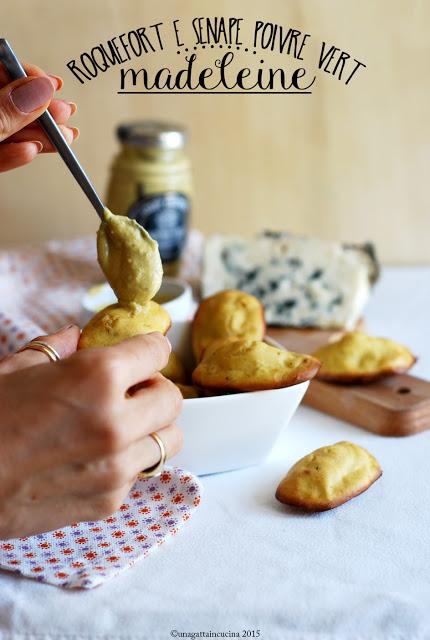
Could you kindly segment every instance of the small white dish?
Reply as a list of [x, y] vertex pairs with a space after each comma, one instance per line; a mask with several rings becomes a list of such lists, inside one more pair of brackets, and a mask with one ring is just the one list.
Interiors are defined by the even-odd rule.
[[[184, 400], [182, 412], [176, 422], [184, 432], [184, 445], [182, 450], [172, 459], [172, 463], [200, 475], [229, 471], [262, 463], [270, 452], [280, 434], [287, 426], [306, 392], [309, 381], [286, 388]], [[191, 338], [191, 322], [176, 322], [167, 333], [173, 348], [188, 369], [192, 371]]]
[[[192, 290], [190, 286], [186, 281], [176, 278], [168, 277], [164, 277], [159, 291], [154, 299], [162, 305], [169, 314], [173, 322], [188, 320], [192, 316], [195, 306], [193, 299]], [[82, 299], [82, 306], [85, 314], [83, 320], [86, 322], [96, 313], [107, 306], [117, 302], [117, 298], [108, 283], [105, 283], [89, 288]]]

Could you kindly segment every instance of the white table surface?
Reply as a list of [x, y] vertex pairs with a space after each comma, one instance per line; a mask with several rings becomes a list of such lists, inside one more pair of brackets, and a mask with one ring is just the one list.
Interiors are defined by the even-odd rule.
[[[4, 573], [0, 573], [0, 638], [71, 639], [93, 638], [167, 640], [172, 629], [184, 633], [234, 632], [259, 629], [262, 640], [400, 639], [413, 640], [430, 639], [430, 431], [410, 438], [382, 438], [301, 406], [264, 466], [203, 478], [205, 493], [202, 505], [180, 535], [147, 559], [105, 585], [89, 592], [71, 592]], [[273, 497], [278, 482], [294, 461], [317, 447], [342, 439], [349, 439], [368, 448], [378, 457], [385, 474], [369, 491], [339, 509], [316, 515], [307, 515], [282, 507]], [[430, 379], [430, 268], [386, 268], [366, 313], [369, 331], [405, 342], [420, 358], [414, 373]]]

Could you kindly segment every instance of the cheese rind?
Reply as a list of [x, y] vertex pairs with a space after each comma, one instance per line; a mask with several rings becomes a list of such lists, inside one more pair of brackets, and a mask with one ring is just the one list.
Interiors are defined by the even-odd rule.
[[259, 298], [265, 308], [266, 320], [269, 325], [354, 329], [366, 304], [377, 269], [375, 258], [370, 255], [367, 248], [325, 241], [311, 237], [302, 237], [289, 234], [267, 233], [250, 240], [235, 236], [212, 236], [206, 243], [203, 273], [203, 296], [208, 296], [220, 290], [232, 288], [243, 290]]

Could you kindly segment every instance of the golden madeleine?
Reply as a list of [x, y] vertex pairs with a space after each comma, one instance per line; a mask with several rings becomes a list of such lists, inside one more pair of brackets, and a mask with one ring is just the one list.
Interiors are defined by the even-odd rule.
[[416, 360], [413, 354], [405, 347], [389, 339], [373, 337], [361, 332], [356, 331], [347, 333], [339, 340], [321, 347], [312, 355], [322, 362], [318, 378], [329, 381], [347, 383], [358, 383], [369, 382], [382, 377], [398, 373], [403, 373], [410, 369]]
[[179, 383], [175, 383], [177, 387], [181, 393], [184, 399], [191, 399], [198, 398], [201, 396], [200, 391], [198, 388], [192, 385], [183, 384]]
[[232, 336], [242, 338], [262, 340], [265, 333], [264, 309], [259, 300], [254, 296], [238, 290], [226, 290], [213, 295], [202, 301], [195, 315], [192, 326], [192, 345], [195, 358], [199, 361], [206, 347], [215, 340]]
[[111, 346], [131, 337], [156, 331], [165, 334], [171, 326], [170, 316], [163, 307], [152, 301], [149, 301], [143, 305], [132, 303], [126, 305], [114, 304], [103, 309], [94, 316], [83, 329], [79, 340], [78, 349]]
[[319, 368], [319, 362], [311, 356], [299, 354], [280, 349], [258, 340], [230, 337], [213, 342], [205, 349], [202, 360], [193, 372], [192, 378], [194, 383], [206, 389], [227, 391], [231, 390], [240, 391], [249, 391], [279, 388], [294, 385], [310, 379], [315, 376]]
[[276, 497], [282, 503], [299, 507], [311, 511], [322, 511], [334, 508], [342, 504], [363, 492], [381, 476], [382, 472], [378, 462], [366, 449], [347, 441], [342, 441], [330, 446], [320, 448], [299, 460], [289, 471], [277, 488]]
[[183, 385], [187, 385], [188, 379], [185, 368], [180, 359], [176, 353], [172, 351], [170, 354], [168, 363], [165, 368], [161, 370], [161, 373], [167, 378], [175, 383], [179, 383]]

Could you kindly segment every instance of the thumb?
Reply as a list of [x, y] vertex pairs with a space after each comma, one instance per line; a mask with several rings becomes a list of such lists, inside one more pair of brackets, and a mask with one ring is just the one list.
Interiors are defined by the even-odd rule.
[[[50, 335], [35, 337], [34, 340], [42, 341], [54, 348], [59, 355], [61, 359], [66, 358], [76, 351], [80, 333], [79, 327], [75, 325], [69, 325]], [[0, 362], [0, 373], [3, 374], [36, 365], [50, 362], [49, 358], [45, 353], [31, 349], [25, 349], [25, 350], [9, 356]]]
[[12, 82], [3, 87], [0, 91], [0, 142], [6, 139], [38, 118], [48, 107], [54, 93], [54, 87], [48, 77], [27, 77]]

